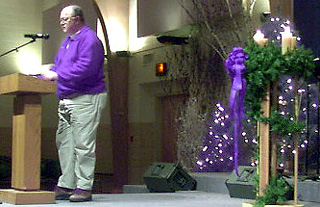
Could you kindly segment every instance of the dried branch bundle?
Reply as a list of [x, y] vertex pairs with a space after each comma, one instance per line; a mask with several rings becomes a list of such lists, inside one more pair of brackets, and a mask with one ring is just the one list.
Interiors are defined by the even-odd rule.
[[187, 44], [180, 46], [168, 46], [167, 57], [171, 69], [166, 81], [180, 82], [184, 92], [189, 98], [178, 119], [178, 155], [179, 161], [185, 168], [190, 169], [194, 166], [197, 160], [197, 154], [202, 146], [208, 124], [207, 112], [214, 106], [217, 101], [224, 103], [227, 99], [230, 83], [223, 67], [223, 60], [227, 58], [229, 51], [236, 46], [244, 46], [251, 35], [252, 27], [251, 21], [252, 11], [256, 0], [245, 0], [245, 4], [240, 0], [177, 0], [193, 22], [194, 29], [191, 33]]

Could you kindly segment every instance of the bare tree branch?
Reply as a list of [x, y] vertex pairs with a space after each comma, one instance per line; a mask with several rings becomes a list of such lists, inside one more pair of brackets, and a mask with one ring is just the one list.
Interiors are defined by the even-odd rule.
[[250, 7], [249, 14], [250, 18], [252, 18], [253, 12], [254, 7], [257, 1], [258, 0], [252, 0], [254, 1], [250, 1]]
[[[246, 9], [244, 9], [244, 1], [238, 0], [176, 0], [192, 21], [198, 31], [193, 33], [189, 40], [189, 44], [181, 46], [176, 45], [168, 48], [167, 57], [171, 66], [174, 70], [170, 70], [167, 81], [179, 82], [183, 91], [189, 97], [178, 119], [178, 131], [177, 150], [179, 161], [185, 167], [192, 169], [196, 163], [198, 154], [206, 132], [206, 128], [201, 128], [209, 121], [206, 116], [216, 101], [226, 102], [228, 97], [227, 92], [230, 87], [230, 82], [226, 73], [223, 67], [223, 62], [227, 57], [229, 50], [236, 46], [243, 46], [249, 35], [246, 36], [250, 30], [252, 12], [257, 0], [246, 0]], [[165, 84], [169, 86], [175, 84]], [[165, 90], [170, 92], [172, 90]]]
[[203, 7], [201, 3], [199, 3], [200, 10], [202, 15], [203, 15], [204, 22], [208, 30], [213, 37], [217, 43], [217, 44], [220, 48], [221, 52], [222, 50], [222, 55], [220, 52], [218, 48], [217, 48], [212, 44], [210, 44], [213, 48], [214, 49], [217, 51], [219, 51], [218, 53], [222, 58], [223, 61], [227, 56], [227, 52], [224, 49], [224, 47], [220, 40], [218, 36], [210, 26], [209, 23], [208, 19], [205, 14]]
[[[201, 19], [203, 19], [203, 22], [205, 26], [216, 42], [218, 46], [218, 47], [214, 44], [210, 43], [210, 41], [206, 41], [210, 47], [216, 51], [223, 61], [227, 57], [227, 53], [224, 48], [224, 46], [218, 36], [214, 31], [212, 27], [210, 26], [209, 21], [204, 11], [204, 9], [200, 1], [194, 0], [192, 0], [192, 2], [195, 8], [197, 8], [197, 9], [201, 15]], [[177, 0], [179, 4], [185, 11], [194, 23], [198, 23], [198, 19], [189, 11], [189, 8], [186, 8], [183, 3], [182, 0]]]
[[232, 22], [235, 28], [234, 30], [233, 30], [236, 35], [236, 36], [238, 39], [240, 43], [242, 41], [241, 34], [240, 36], [239, 31], [241, 31], [241, 30], [238, 26], [238, 25], [234, 19], [234, 18], [231, 8], [229, 0], [225, 0], [225, 1], [227, 5], [228, 10], [230, 19]]

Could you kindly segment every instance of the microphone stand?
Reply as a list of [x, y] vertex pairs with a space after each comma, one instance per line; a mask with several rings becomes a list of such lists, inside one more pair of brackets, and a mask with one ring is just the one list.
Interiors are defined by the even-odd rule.
[[27, 45], [36, 41], [35, 37], [34, 39], [33, 37], [31, 41], [30, 39], [30, 41], [19, 46], [15, 48], [0, 55], [0, 57], [2, 57], [14, 51], [18, 52], [18, 49]]

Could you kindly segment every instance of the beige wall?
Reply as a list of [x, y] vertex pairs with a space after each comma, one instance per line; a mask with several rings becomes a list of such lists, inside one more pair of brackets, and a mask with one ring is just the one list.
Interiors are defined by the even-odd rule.
[[[13, 0], [11, 1], [1, 1], [0, 14], [0, 22], [1, 20], [0, 29], [1, 38], [0, 41], [0, 49], [1, 53], [5, 52], [18, 46], [30, 40], [29, 38], [24, 38], [24, 34], [33, 33], [42, 33], [42, 2], [38, 0]], [[0, 65], [1, 70], [0, 71], [0, 75], [16, 72], [24, 66], [18, 64], [20, 59], [27, 54], [34, 53], [34, 55], [40, 57], [37, 59], [37, 63], [40, 64], [41, 55], [41, 41], [37, 42], [20, 49], [18, 53], [14, 52], [8, 55], [1, 58]], [[26, 61], [25, 64], [29, 64]], [[32, 59], [29, 61], [33, 61]]]
[[43, 0], [43, 9], [44, 11], [49, 9], [55, 6], [61, 2], [61, 0]]
[[261, 24], [261, 16], [263, 12], [270, 12], [270, 7], [269, 0], [257, 0], [255, 5], [254, 8], [252, 17], [254, 26], [255, 29], [260, 28]]
[[116, 0], [118, 1], [110, 0], [95, 0], [99, 7], [103, 16], [107, 29], [109, 39], [110, 43], [110, 48], [112, 52], [121, 51], [127, 51], [129, 48], [129, 0]]
[[[178, 1], [166, 0], [138, 0], [138, 22], [139, 20], [138, 29], [138, 37], [153, 35], [173, 30], [178, 29], [192, 22], [184, 10], [179, 4]], [[188, 2], [187, 0], [183, 2]]]

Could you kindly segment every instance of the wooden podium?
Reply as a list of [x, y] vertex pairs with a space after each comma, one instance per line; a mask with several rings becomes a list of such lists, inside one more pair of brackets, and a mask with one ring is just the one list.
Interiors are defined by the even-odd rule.
[[55, 93], [56, 89], [56, 83], [54, 82], [42, 80], [34, 77], [17, 73], [1, 77], [0, 78], [0, 95], [15, 95], [14, 102], [13, 126], [12, 139], [12, 168], [11, 185], [12, 189], [6, 189], [0, 190], [0, 200], [4, 202], [15, 204], [44, 204], [55, 203], [55, 197], [54, 192], [40, 190], [40, 171], [41, 149], [41, 115], [42, 111], [41, 106], [41, 95]]

